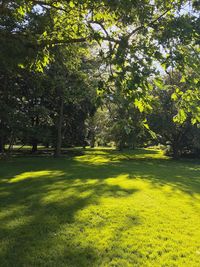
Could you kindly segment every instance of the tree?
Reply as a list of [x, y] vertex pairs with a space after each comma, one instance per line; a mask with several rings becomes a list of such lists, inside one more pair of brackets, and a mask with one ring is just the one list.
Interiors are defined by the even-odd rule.
[[[2, 63], [0, 78], [2, 82], [0, 96], [0, 101], [7, 112], [1, 111], [0, 129], [1, 137], [1, 151], [8, 140], [12, 144], [14, 139], [19, 138], [25, 140], [25, 134], [21, 134], [20, 125], [24, 125], [28, 133], [26, 142], [32, 143], [34, 152], [40, 139], [36, 134], [48, 128], [50, 135], [51, 142], [56, 144], [55, 154], [60, 155], [63, 136], [68, 136], [64, 128], [67, 124], [67, 115], [72, 106], [74, 113], [69, 120], [71, 129], [79, 129], [83, 140], [85, 120], [99, 104], [94, 102], [95, 97], [88, 101], [88, 95], [97, 89], [103, 92], [101, 96], [114, 105], [118, 120], [114, 125], [114, 133], [118, 134], [118, 140], [125, 144], [130, 137], [137, 132], [136, 128], [148, 128], [145, 117], [150, 109], [151, 100], [150, 93], [152, 89], [151, 80], [160, 75], [156, 64], [160, 64], [167, 71], [176, 68], [186, 77], [188, 70], [194, 69], [198, 72], [198, 61], [194, 60], [199, 48], [199, 19], [198, 15], [199, 7], [197, 0], [192, 2], [192, 11], [184, 13], [183, 8], [190, 2], [181, 0], [171, 1], [149, 0], [110, 1], [72, 0], [48, 1], [32, 0], [13, 1], [3, 0], [0, 9], [1, 14], [0, 21], [0, 59]], [[181, 103], [176, 119], [180, 120], [192, 114], [193, 123], [198, 123], [199, 114], [198, 104], [199, 98], [199, 84], [198, 75], [193, 73], [188, 80], [189, 87], [181, 97]], [[93, 65], [93, 74], [100, 73], [101, 81], [97, 84], [97, 79], [92, 75], [90, 70], [83, 68], [91, 61], [91, 57], [85, 56], [88, 52], [96, 58], [97, 53], [101, 62]], [[49, 93], [35, 81], [47, 80]], [[138, 116], [140, 122], [135, 124], [132, 120], [133, 116]], [[81, 121], [79, 127], [75, 127], [74, 118]], [[34, 86], [27, 82], [30, 76], [34, 82]], [[24, 91], [20, 92], [20, 88], [27, 88], [28, 93]], [[85, 110], [82, 103], [88, 103]], [[55, 138], [55, 124], [57, 133]], [[190, 98], [191, 89], [193, 93]], [[139, 115], [138, 110], [143, 114]], [[29, 92], [34, 92], [32, 96]], [[13, 128], [15, 133], [13, 138]], [[40, 88], [37, 92], [36, 88]]]
[[[61, 152], [62, 140], [65, 137], [71, 138], [67, 132], [69, 133], [70, 128], [75, 129], [75, 124], [80, 127], [81, 126], [81, 130], [77, 126], [77, 131], [82, 132], [82, 139], [84, 139], [84, 123], [92, 108], [95, 97], [95, 82], [89, 79], [88, 73], [85, 72], [83, 67], [81, 63], [82, 63], [83, 51], [86, 58], [86, 47], [84, 50], [79, 44], [75, 47], [67, 47], [67, 49], [64, 47], [56, 48], [55, 53], [55, 57], [51, 64], [47, 70], [48, 75], [50, 80], [50, 84], [52, 92], [52, 101], [50, 105], [53, 107], [55, 116], [53, 118], [55, 122], [56, 128], [57, 133], [55, 139], [55, 156], [60, 156]], [[72, 114], [70, 108], [72, 108], [73, 112]], [[75, 135], [75, 133], [71, 133], [71, 135]], [[64, 129], [65, 126], [69, 129]], [[85, 141], [83, 140], [80, 142], [82, 143]], [[76, 118], [75, 122], [72, 121]], [[71, 143], [66, 141], [65, 143]]]
[[169, 145], [170, 149], [168, 153], [172, 154], [174, 158], [178, 158], [185, 153], [191, 153], [198, 152], [199, 149], [198, 136], [200, 132], [198, 126], [193, 124], [191, 120], [192, 116], [187, 116], [179, 110], [183, 109], [182, 108], [182, 104], [177, 96], [178, 95], [184, 95], [187, 90], [187, 83], [182, 83], [182, 75], [178, 72], [174, 72], [164, 78], [164, 85], [163, 89], [155, 88], [153, 92], [154, 96], [154, 99], [156, 99], [154, 109], [151, 115], [149, 115], [148, 122], [152, 130], [157, 134], [158, 142], [165, 145]]
[[146, 135], [147, 129], [145, 129], [143, 121], [145, 116], [136, 108], [132, 105], [131, 107], [127, 107], [125, 101], [123, 107], [121, 100], [118, 107], [114, 101], [114, 103], [109, 103], [99, 108], [90, 122], [90, 139], [93, 144], [95, 140], [98, 145], [107, 145], [114, 144], [117, 148], [121, 150], [126, 147], [132, 149], [136, 146], [140, 146], [144, 145], [144, 141], [143, 137]]

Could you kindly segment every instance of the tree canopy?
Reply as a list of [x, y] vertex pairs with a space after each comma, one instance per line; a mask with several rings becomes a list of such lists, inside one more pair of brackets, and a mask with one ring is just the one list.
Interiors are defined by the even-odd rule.
[[[11, 148], [14, 143], [32, 144], [32, 151], [37, 150], [37, 144], [41, 143], [51, 145], [55, 148], [55, 154], [60, 156], [62, 144], [71, 145], [83, 145], [94, 139], [95, 128], [100, 128], [97, 124], [100, 115], [94, 115], [102, 110], [109, 114], [109, 140], [114, 142], [121, 147], [127, 144], [136, 145], [136, 140], [141, 143], [144, 138], [154, 139], [156, 135], [148, 122], [149, 114], [155, 113], [155, 101], [161, 101], [160, 94], [164, 89], [175, 107], [172, 120], [175, 125], [182, 125], [187, 122], [198, 127], [200, 120], [200, 110], [199, 106], [200, 98], [199, 59], [200, 46], [200, 1], [168, 0], [164, 1], [156, 0], [100, 1], [64, 0], [60, 1], [50, 0], [25, 0], [11, 1], [3, 0], [0, 4], [0, 78], [1, 82], [0, 93], [0, 129], [1, 143], [0, 150], [4, 151], [5, 145], [9, 143]], [[176, 83], [175, 77], [178, 72], [179, 79]]]

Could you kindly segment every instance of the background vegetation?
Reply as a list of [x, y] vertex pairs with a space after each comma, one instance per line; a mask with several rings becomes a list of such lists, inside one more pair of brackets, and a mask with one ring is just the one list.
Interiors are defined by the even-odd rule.
[[60, 156], [62, 147], [94, 145], [114, 145], [121, 149], [125, 147], [131, 148], [159, 143], [165, 145], [169, 154], [178, 157], [183, 154], [192, 154], [199, 155], [200, 144], [199, 133], [200, 108], [199, 53], [199, 39], [200, 23], [199, 12], [200, 6], [199, 1], [159, 1], [137, 1], [133, 0], [125, 1], [94, 1], [88, 0], [58, 1], [50, 0], [44, 1], [32, 0], [10, 1], [5, 0], [0, 2], [0, 63], [0, 153], [11, 153], [14, 145], [32, 145], [32, 153], [36, 153], [39, 145], [53, 148], [55, 156]]

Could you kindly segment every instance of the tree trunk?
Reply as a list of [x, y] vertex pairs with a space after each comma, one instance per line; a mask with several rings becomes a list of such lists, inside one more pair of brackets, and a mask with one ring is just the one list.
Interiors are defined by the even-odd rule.
[[3, 153], [5, 151], [5, 147], [4, 140], [3, 136], [0, 136], [0, 153]]
[[45, 144], [45, 148], [49, 149], [48, 148], [50, 147], [49, 142], [46, 142]]
[[33, 153], [37, 152], [38, 140], [37, 139], [33, 139], [32, 142], [32, 148], [31, 152]]
[[[37, 152], [38, 148], [37, 145], [38, 147], [38, 140], [36, 136], [36, 134], [33, 135], [35, 136], [33, 136], [31, 141], [32, 147], [32, 148], [31, 152], [33, 153]], [[37, 114], [37, 116], [32, 118], [32, 124], [33, 130], [34, 128], [39, 126], [39, 117]]]
[[58, 120], [57, 127], [57, 132], [56, 145], [54, 155], [55, 157], [59, 157], [61, 155], [62, 139], [62, 130], [63, 116], [64, 102], [64, 98], [62, 95], [60, 98], [60, 107]]
[[14, 137], [12, 133], [11, 136], [10, 141], [8, 149], [8, 153], [12, 153], [11, 152], [13, 148], [14, 141]]
[[91, 136], [90, 145], [91, 148], [94, 148], [95, 144], [95, 134], [92, 132]]
[[123, 141], [120, 140], [117, 145], [117, 149], [120, 151], [122, 151], [123, 150], [125, 145]]
[[175, 143], [172, 144], [172, 149], [173, 157], [174, 159], [178, 159], [180, 156], [179, 150], [177, 144]]

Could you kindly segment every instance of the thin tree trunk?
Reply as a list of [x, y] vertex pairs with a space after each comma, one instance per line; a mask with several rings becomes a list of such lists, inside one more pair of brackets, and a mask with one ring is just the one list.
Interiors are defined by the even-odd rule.
[[31, 152], [33, 153], [37, 152], [38, 140], [37, 139], [33, 139], [32, 142], [32, 148]]
[[94, 148], [95, 144], [95, 134], [93, 130], [91, 134], [90, 147], [93, 148]]
[[61, 155], [62, 139], [62, 132], [63, 116], [64, 102], [64, 98], [62, 95], [60, 98], [60, 107], [58, 120], [57, 127], [57, 131], [56, 146], [54, 154], [55, 157], [59, 157]]
[[180, 156], [179, 150], [177, 144], [175, 143], [172, 144], [173, 157], [174, 159], [178, 159]]
[[4, 139], [3, 136], [0, 136], [0, 153], [4, 153], [5, 149]]
[[49, 149], [48, 148], [50, 147], [49, 142], [46, 142], [45, 144], [45, 148]]
[[8, 149], [8, 153], [12, 153], [11, 152], [13, 148], [14, 141], [14, 137], [12, 133], [11, 136], [10, 141]]
[[[33, 153], [37, 152], [38, 148], [38, 138], [34, 135], [32, 138], [31, 142], [32, 146], [32, 148], [31, 152]], [[37, 114], [36, 118], [32, 118], [32, 126], [33, 128], [39, 126], [39, 117]]]
[[122, 151], [124, 147], [124, 144], [121, 140], [117, 146], [119, 151]]

